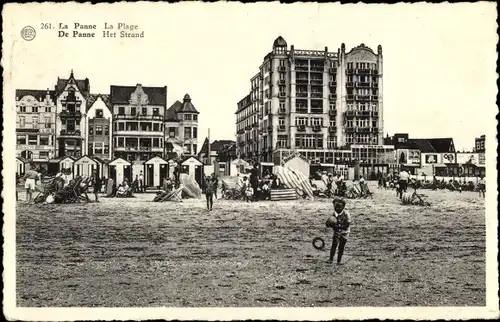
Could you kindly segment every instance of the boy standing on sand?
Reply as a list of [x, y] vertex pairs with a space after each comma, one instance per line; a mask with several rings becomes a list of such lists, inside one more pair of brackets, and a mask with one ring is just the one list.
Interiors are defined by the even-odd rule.
[[211, 178], [209, 177], [207, 177], [205, 183], [205, 191], [207, 206], [207, 210], [212, 210], [213, 202], [214, 183], [213, 183]]
[[338, 245], [337, 265], [342, 265], [341, 261], [344, 251], [344, 250], [350, 230], [351, 219], [349, 213], [345, 209], [345, 200], [336, 197], [333, 201], [334, 211], [332, 216], [327, 221], [327, 227], [333, 228], [334, 231], [332, 245], [330, 252], [329, 262], [332, 263], [334, 257]]

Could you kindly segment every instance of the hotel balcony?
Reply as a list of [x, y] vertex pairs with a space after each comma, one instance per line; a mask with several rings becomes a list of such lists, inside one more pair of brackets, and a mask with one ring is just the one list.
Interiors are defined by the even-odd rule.
[[372, 133], [378, 133], [379, 132], [379, 128], [377, 127], [373, 127], [371, 130]]
[[345, 115], [348, 117], [354, 117], [356, 113], [357, 112], [353, 110], [349, 110], [345, 112]]
[[354, 73], [354, 69], [350, 68], [346, 69], [346, 74], [349, 75], [353, 75]]
[[298, 131], [302, 132], [306, 130], [306, 126], [304, 125], [297, 125], [297, 131]]
[[370, 88], [370, 83], [368, 82], [357, 82], [355, 85], [356, 88]]
[[244, 132], [244, 129], [241, 129], [237, 131], [237, 134], [244, 134], [245, 130]]
[[308, 114], [308, 110], [307, 107], [297, 107], [295, 112], [298, 114]]
[[270, 132], [273, 130], [273, 126], [271, 125], [270, 124], [267, 128], [267, 131]]
[[333, 67], [330, 67], [329, 70], [330, 75], [331, 74], [335, 74], [337, 72], [337, 68]]
[[322, 128], [322, 126], [320, 125], [313, 125], [312, 128], [314, 132], [320, 132]]
[[312, 92], [311, 94], [311, 98], [323, 98], [323, 93], [317, 92]]
[[354, 83], [352, 82], [347, 82], [346, 85], [347, 88], [354, 88]]
[[281, 114], [286, 114], [287, 112], [286, 108], [279, 108], [278, 113]]
[[379, 88], [378, 83], [379, 82], [372, 82], [371, 85], [372, 83], [372, 88], [378, 89]]
[[330, 81], [329, 84], [330, 87], [336, 87], [337, 83], [336, 81]]
[[378, 99], [378, 95], [372, 95], [371, 98], [372, 101], [377, 101]]
[[279, 97], [282, 98], [286, 98], [287, 95], [286, 92], [279, 92]]
[[336, 94], [331, 94], [333, 93], [329, 94], [329, 99], [332, 100], [336, 100]]
[[337, 127], [335, 126], [330, 126], [329, 129], [329, 133], [336, 133], [337, 129]]
[[252, 126], [251, 125], [247, 125], [245, 128], [245, 130], [251, 130]]
[[278, 85], [286, 85], [286, 80], [282, 79], [278, 80]]
[[306, 98], [308, 97], [308, 92], [297, 92], [296, 95], [297, 97], [301, 97]]
[[286, 131], [286, 126], [284, 125], [279, 125], [278, 127], [278, 131]]
[[75, 111], [69, 112], [71, 111], [64, 110], [59, 113], [59, 117], [62, 119], [74, 119], [78, 120], [82, 118], [82, 115], [80, 111]]
[[311, 85], [323, 85], [323, 80], [321, 79], [311, 79]]
[[252, 124], [252, 128], [258, 128], [258, 126], [259, 126], [257, 122], [256, 122]]
[[370, 133], [370, 128], [368, 127], [357, 127], [356, 130], [357, 133]]
[[371, 74], [374, 75], [378, 75], [379, 73], [378, 69], [373, 69], [375, 70], [371, 70]]
[[297, 64], [296, 66], [295, 64], [295, 70], [300, 71], [307, 71], [309, 70], [309, 66], [307, 64], [303, 65], [301, 65]]
[[362, 101], [366, 101], [370, 100], [370, 95], [356, 95], [356, 100]]
[[377, 111], [372, 111], [371, 113], [372, 117], [378, 117], [379, 116], [379, 112]]
[[278, 71], [281, 72], [286, 72], [286, 66], [278, 66]]
[[115, 130], [113, 131], [113, 135], [127, 136], [163, 136], [165, 132], [161, 131], [153, 131], [149, 130], [149, 131], [143, 129], [143, 130], [136, 129], [132, 130], [128, 129], [130, 130]]
[[329, 110], [329, 115], [332, 116], [336, 116], [337, 114], [337, 110]]
[[165, 118], [161, 115], [146, 115], [140, 114], [134, 115], [116, 114], [114, 115], [113, 116], [114, 120], [150, 120], [163, 121], [164, 119]]
[[371, 71], [368, 69], [356, 69], [356, 73], [358, 74], [365, 75], [369, 75]]
[[316, 66], [312, 65], [310, 69], [310, 72], [321, 72], [321, 73], [325, 71], [325, 67], [323, 66]]
[[309, 82], [308, 78], [296, 78], [296, 83], [299, 84], [308, 84]]
[[113, 150], [117, 152], [163, 152], [163, 148], [162, 147], [142, 146], [141, 147], [135, 146], [131, 146], [119, 147], [115, 146], [114, 148], [113, 146]]
[[355, 128], [353, 127], [346, 127], [346, 133], [354, 133], [355, 132]]
[[371, 113], [368, 111], [358, 111], [357, 116], [364, 117], [369, 117]]
[[66, 130], [61, 130], [60, 133], [59, 137], [81, 137], [81, 131], [79, 130], [70, 131]]

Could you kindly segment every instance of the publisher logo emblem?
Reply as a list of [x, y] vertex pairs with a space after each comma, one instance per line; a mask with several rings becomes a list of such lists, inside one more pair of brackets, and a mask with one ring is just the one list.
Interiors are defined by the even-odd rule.
[[34, 28], [30, 26], [25, 26], [21, 31], [21, 35], [24, 40], [29, 41], [33, 40], [35, 38], [36, 34], [36, 32]]

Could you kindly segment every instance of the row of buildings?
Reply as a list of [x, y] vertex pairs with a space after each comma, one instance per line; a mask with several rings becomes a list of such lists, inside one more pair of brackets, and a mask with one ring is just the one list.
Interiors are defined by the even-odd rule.
[[[266, 55], [256, 74], [250, 80], [250, 91], [237, 103], [236, 118], [236, 153], [239, 158], [271, 167], [295, 155], [300, 155], [314, 167], [346, 174], [349, 167], [356, 163], [364, 174], [372, 172], [389, 172], [391, 168], [405, 166], [413, 172], [418, 168], [428, 172], [428, 168], [422, 165], [434, 164], [428, 160], [436, 160], [431, 173], [445, 173], [440, 157], [444, 154], [449, 165], [458, 165], [452, 139], [409, 139], [407, 134], [397, 135], [393, 138], [384, 138], [383, 107], [383, 62], [382, 45], [376, 51], [362, 44], [347, 51], [344, 43], [337, 51], [331, 52], [326, 46], [324, 51], [295, 49], [294, 45], [289, 46], [281, 36], [274, 41], [271, 52]], [[446, 173], [464, 172], [458, 167], [446, 166]], [[477, 160], [484, 160], [484, 154]], [[422, 163], [421, 156], [427, 158]]]
[[109, 94], [91, 94], [89, 79], [76, 79], [72, 70], [68, 79], [58, 79], [54, 90], [16, 90], [16, 108], [17, 112], [16, 127], [17, 155], [34, 163], [45, 163], [49, 160], [67, 157], [80, 157], [84, 155], [110, 160], [118, 157], [130, 162], [150, 159], [155, 156], [170, 158], [178, 154], [195, 155], [197, 151], [199, 113], [191, 101], [189, 94], [185, 95], [182, 101], [177, 101], [167, 108], [167, 87], [147, 87], [140, 84], [133, 86], [110, 86]]

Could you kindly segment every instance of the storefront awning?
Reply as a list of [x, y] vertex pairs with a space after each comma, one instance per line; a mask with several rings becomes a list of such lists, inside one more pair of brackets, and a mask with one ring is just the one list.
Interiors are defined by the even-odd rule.
[[444, 164], [434, 164], [434, 167], [437, 168], [445, 168], [448, 167]]
[[263, 166], [274, 166], [275, 164], [271, 162], [261, 162], [260, 165]]

